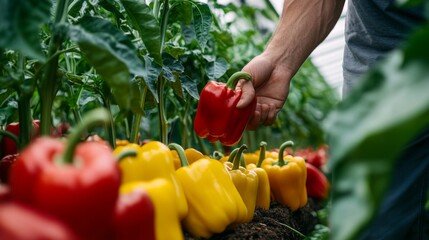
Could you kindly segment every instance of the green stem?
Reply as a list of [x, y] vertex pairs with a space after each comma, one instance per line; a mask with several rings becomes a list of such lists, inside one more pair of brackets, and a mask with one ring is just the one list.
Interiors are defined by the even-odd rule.
[[243, 144], [244, 145], [241, 145], [234, 159], [233, 164], [232, 170], [237, 170], [239, 168], [241, 160], [242, 155], [244, 151], [248, 149], [247, 145]]
[[232, 150], [228, 158], [228, 162], [229, 162], [233, 163], [239, 149], [240, 148], [236, 148]]
[[67, 139], [67, 143], [65, 151], [62, 157], [62, 162], [69, 164], [73, 162], [73, 158], [75, 150], [78, 144], [81, 140], [81, 135], [89, 129], [98, 125], [105, 124], [103, 125], [111, 124], [111, 116], [108, 110], [104, 108], [97, 108], [99, 109], [92, 110], [84, 115], [81, 122], [77, 124], [74, 130], [70, 134]]
[[214, 150], [211, 156], [211, 158], [218, 160], [224, 157], [224, 154], [219, 151], [215, 150], [215, 152]]
[[[39, 91], [41, 106], [40, 131], [41, 135], [50, 135], [51, 127], [52, 123], [51, 114], [53, 105], [53, 101], [56, 94], [56, 89], [58, 85], [57, 80], [57, 75], [59, 54], [56, 54], [61, 47], [62, 41], [62, 37], [56, 34], [53, 34], [50, 40], [48, 52], [48, 56], [50, 61], [45, 70], [43, 77], [40, 82]], [[62, 23], [66, 21], [68, 8], [69, 0], [58, 0], [57, 5], [54, 23]]]
[[156, 19], [158, 19], [159, 15], [160, 6], [161, 4], [161, 0], [154, 0], [153, 14]]
[[198, 145], [200, 146], [201, 152], [205, 155], [209, 155], [209, 151], [206, 146], [202, 139], [197, 136], [196, 135], [197, 142], [198, 140]]
[[137, 155], [137, 151], [134, 149], [126, 149], [117, 154], [115, 156], [118, 162], [119, 162], [123, 160], [128, 157], [136, 157]]
[[178, 154], [181, 164], [182, 168], [183, 167], [189, 166], [189, 163], [185, 154], [184, 151], [183, 147], [176, 143], [171, 143], [167, 145], [171, 150], [175, 150]]
[[259, 149], [260, 149], [258, 162], [257, 163], [257, 167], [261, 167], [262, 163], [266, 157], [266, 147], [267, 143], [265, 141], [261, 141]]
[[[103, 89], [104, 87], [103, 98], [103, 105], [108, 113], [109, 113], [109, 116], [110, 120], [109, 121], [113, 123], [113, 116], [110, 107], [111, 106], [110, 99], [110, 89], [107, 84], [108, 83], [104, 83]], [[116, 134], [114, 126], [114, 124], [111, 124], [108, 129], [108, 141], [111, 147], [114, 148], [116, 147]]]
[[248, 73], [244, 72], [237, 72], [232, 75], [231, 75], [226, 84], [226, 87], [230, 89], [235, 89], [237, 84], [240, 79], [244, 79], [248, 81], [250, 81], [252, 80], [252, 76]]
[[158, 97], [159, 95], [158, 109], [160, 125], [160, 134], [161, 142], [167, 145], [168, 145], [168, 122], [166, 118], [164, 104], [164, 80], [162, 76], [160, 76], [158, 80]]
[[20, 142], [18, 136], [17, 136], [14, 134], [8, 131], [1, 129], [0, 130], [0, 135], [5, 136], [10, 138], [15, 142], [16, 146], [20, 146]]
[[31, 109], [30, 103], [33, 92], [32, 83], [28, 84], [25, 80], [25, 56], [19, 53], [18, 60], [18, 68], [20, 79], [22, 83], [18, 91], [18, 106], [19, 128], [20, 132], [19, 133], [19, 144], [16, 145], [19, 151], [27, 146], [30, 142], [31, 135], [31, 131], [33, 126], [32, 124]]
[[279, 166], [283, 166], [289, 163], [286, 161], [284, 161], [284, 152], [287, 147], [294, 147], [294, 145], [293, 141], [286, 141], [281, 145], [279, 149], [279, 153], [278, 162], [274, 163]]
[[167, 27], [169, 11], [170, 11], [169, 0], [164, 0], [162, 12], [161, 19], [160, 40], [161, 45], [160, 49], [162, 54], [164, 44], [165, 42], [165, 38]]
[[[139, 139], [138, 138], [139, 131], [141, 122], [141, 120], [143, 116], [142, 114], [137, 113], [135, 114], [134, 114], [131, 128], [130, 137], [130, 142], [135, 143], [137, 143]], [[140, 105], [143, 110], [147, 93], [147, 87], [145, 84], [143, 91], [143, 93], [140, 99]]]

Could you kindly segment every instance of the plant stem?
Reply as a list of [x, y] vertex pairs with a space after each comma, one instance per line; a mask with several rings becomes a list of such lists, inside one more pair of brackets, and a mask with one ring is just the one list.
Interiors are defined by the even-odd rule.
[[[53, 103], [54, 98], [56, 94], [56, 89], [58, 85], [57, 80], [58, 61], [59, 57], [57, 53], [61, 47], [62, 41], [62, 37], [54, 32], [51, 37], [49, 45], [48, 54], [50, 61], [46, 68], [42, 79], [40, 83], [39, 92], [41, 104], [41, 108], [40, 131], [41, 135], [50, 135], [51, 128], [52, 122], [51, 115]], [[68, 8], [69, 0], [58, 0], [54, 23], [62, 23], [66, 21]]]
[[27, 146], [30, 142], [31, 133], [32, 127], [32, 122], [30, 102], [33, 91], [31, 84], [27, 86], [27, 82], [25, 80], [25, 56], [19, 53], [18, 60], [18, 74], [22, 83], [18, 90], [18, 105], [19, 127], [19, 144], [16, 145], [19, 151]]
[[189, 163], [185, 154], [183, 147], [176, 143], [171, 143], [167, 145], [171, 150], [175, 150], [178, 154], [180, 160], [181, 166], [182, 167], [190, 166], [189, 165]]
[[[107, 83], [104, 82], [103, 85], [103, 104], [105, 108], [108, 113], [110, 118], [110, 122], [114, 123], [113, 122], [113, 118], [112, 113], [110, 108], [111, 104], [110, 102], [111, 96], [110, 89], [107, 84]], [[108, 129], [108, 141], [112, 148], [115, 148], [116, 146], [116, 134], [114, 124], [111, 124], [109, 128]]]
[[159, 98], [158, 107], [159, 118], [160, 126], [160, 134], [161, 142], [167, 145], [168, 145], [168, 122], [166, 118], [165, 112], [164, 99], [164, 80], [162, 74], [158, 79], [158, 94]]
[[[138, 143], [138, 135], [140, 127], [141, 121], [141, 120], [143, 116], [142, 114], [136, 113], [133, 117], [130, 135], [130, 142], [134, 143]], [[147, 91], [148, 89], [146, 85], [144, 85], [143, 93], [140, 100], [140, 105], [143, 110], [144, 108], [144, 107]]]

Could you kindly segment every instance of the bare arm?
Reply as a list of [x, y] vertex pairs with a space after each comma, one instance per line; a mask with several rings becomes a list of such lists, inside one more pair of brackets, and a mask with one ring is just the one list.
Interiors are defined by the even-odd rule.
[[252, 74], [253, 78], [253, 87], [251, 83], [240, 82], [237, 86], [242, 88], [243, 94], [241, 99], [237, 107], [241, 108], [247, 106], [256, 93], [257, 98], [257, 107], [253, 116], [249, 123], [248, 128], [253, 129], [262, 124], [267, 125], [271, 125], [285, 102], [289, 91], [290, 80], [298, 70], [302, 64], [315, 48], [325, 39], [337, 22], [344, 6], [344, 0], [285, 0], [281, 17], [277, 27], [271, 39], [263, 53], [250, 61], [242, 70]]

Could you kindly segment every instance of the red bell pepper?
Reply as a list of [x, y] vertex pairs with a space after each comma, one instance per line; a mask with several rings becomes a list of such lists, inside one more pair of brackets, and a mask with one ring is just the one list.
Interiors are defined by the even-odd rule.
[[4, 183], [7, 184], [8, 182], [10, 170], [16, 161], [18, 154], [14, 154], [10, 155], [7, 155], [0, 160], [0, 183]]
[[112, 151], [108, 146], [98, 142], [86, 142], [80, 143], [80, 135], [92, 124], [101, 122], [108, 123], [110, 119], [109, 113], [104, 110], [94, 110], [83, 118], [81, 123], [69, 136], [68, 143], [58, 139], [42, 137], [35, 140], [19, 155], [10, 173], [9, 183], [11, 188], [12, 199], [22, 202], [46, 212], [69, 224], [83, 239], [106, 239], [106, 229], [111, 226], [111, 220], [115, 209], [120, 183], [120, 171]]
[[0, 203], [0, 239], [15, 240], [33, 239], [54, 240], [77, 240], [79, 239], [75, 233], [65, 224], [57, 219], [39, 210], [17, 202], [9, 201], [8, 202]]
[[117, 203], [114, 219], [115, 240], [155, 240], [155, 215], [153, 203], [148, 193], [141, 189], [136, 189], [128, 193], [122, 194], [121, 193]]
[[[1, 146], [2, 156], [12, 155], [18, 153], [20, 149], [19, 150], [20, 146], [17, 143], [16, 139], [13, 139], [5, 135], [4, 135], [1, 141]], [[5, 131], [6, 131], [14, 135], [18, 138], [20, 134], [20, 127], [19, 122], [15, 122], [11, 123], [6, 126]], [[31, 140], [35, 139], [40, 134], [39, 127], [40, 121], [38, 120], [33, 120], [32, 123], [32, 129], [30, 139]]]
[[202, 138], [207, 138], [211, 143], [218, 140], [223, 144], [229, 146], [235, 145], [240, 140], [248, 122], [256, 107], [256, 96], [253, 100], [246, 108], [241, 109], [235, 108], [242, 94], [241, 89], [234, 90], [239, 79], [251, 80], [251, 75], [244, 72], [237, 72], [230, 77], [226, 84], [221, 82], [211, 81], [208, 82], [201, 92], [194, 123], [194, 129], [197, 135]]
[[307, 192], [308, 196], [318, 200], [324, 200], [328, 198], [330, 188], [330, 184], [327, 178], [323, 172], [316, 167], [310, 163], [306, 163], [307, 169], [307, 177], [306, 184]]

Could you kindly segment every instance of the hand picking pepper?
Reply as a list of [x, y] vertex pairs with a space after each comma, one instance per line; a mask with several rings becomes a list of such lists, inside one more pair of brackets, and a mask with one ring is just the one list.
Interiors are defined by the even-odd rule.
[[155, 239], [160, 240], [180, 240], [184, 238], [181, 226], [178, 212], [175, 188], [172, 182], [164, 178], [156, 178], [146, 181], [138, 181], [126, 183], [121, 185], [120, 192], [122, 195], [140, 189], [147, 192], [152, 200], [155, 208]]
[[261, 142], [260, 144], [259, 157], [257, 164], [252, 163], [248, 164], [247, 165], [247, 169], [252, 170], [258, 175], [258, 188], [256, 202], [256, 207], [259, 207], [263, 209], [269, 209], [270, 207], [270, 194], [271, 192], [269, 180], [267, 173], [261, 166], [265, 157], [266, 146], [266, 142]]
[[70, 135], [67, 142], [57, 139], [42, 137], [35, 140], [20, 154], [10, 173], [10, 183], [12, 199], [32, 206], [54, 216], [68, 224], [83, 239], [105, 239], [106, 229], [110, 226], [116, 203], [120, 181], [120, 175], [116, 160], [110, 148], [103, 144], [96, 142], [86, 142], [80, 143], [81, 134], [88, 128], [100, 123], [106, 124], [110, 122], [110, 116], [106, 109], [98, 109], [86, 114], [80, 123]]
[[183, 222], [184, 228], [194, 236], [199, 237], [208, 238], [215, 233], [221, 233], [230, 225], [241, 222], [247, 216], [247, 208], [223, 164], [216, 160], [205, 158], [200, 159], [189, 165], [184, 154], [179, 152], [179, 156], [182, 155], [182, 167], [176, 171], [178, 179], [182, 184], [188, 201], [189, 211]]
[[228, 80], [226, 84], [221, 82], [209, 81], [203, 89], [200, 95], [200, 99], [197, 108], [194, 125], [194, 129], [197, 135], [202, 138], [206, 138], [211, 142], [218, 140], [223, 144], [229, 146], [235, 145], [241, 138], [247, 124], [256, 107], [256, 96], [253, 100], [246, 108], [241, 109], [235, 108], [240, 98], [242, 93], [241, 89], [234, 90], [239, 79], [244, 79], [250, 81], [251, 79], [251, 75], [244, 72], [236, 72]]
[[293, 146], [293, 141], [287, 141], [280, 146], [278, 157], [278, 162], [274, 159], [270, 158], [265, 159], [262, 166], [266, 171], [268, 175], [273, 199], [278, 202], [289, 207], [293, 212], [307, 203], [307, 195], [305, 183], [306, 183], [307, 172], [306, 168], [305, 161], [302, 157], [294, 157], [290, 155], [284, 156], [284, 151], [286, 147]]
[[247, 146], [243, 144], [239, 149], [232, 163], [228, 161], [224, 163], [224, 164], [230, 175], [233, 182], [245, 204], [247, 209], [247, 214], [245, 218], [241, 222], [243, 223], [250, 222], [253, 218], [254, 213], [256, 205], [257, 194], [258, 190], [258, 176], [253, 170], [249, 170], [239, 165], [242, 160], [242, 154], [245, 149], [247, 149]]
[[154, 205], [149, 195], [145, 190], [138, 188], [134, 188], [125, 193], [120, 193], [117, 203], [113, 223], [114, 221], [114, 230], [115, 240], [155, 240], [155, 214]]
[[115, 155], [127, 149], [133, 149], [137, 151], [137, 157], [128, 157], [118, 162], [122, 172], [122, 182], [125, 183], [136, 181], [148, 181], [157, 178], [165, 178], [173, 184], [176, 194], [176, 201], [178, 205], [180, 219], [182, 219], [186, 216], [188, 209], [186, 198], [181, 184], [176, 180], [173, 156], [168, 146], [158, 141], [152, 141], [140, 146], [136, 144], [130, 144], [118, 147], [114, 150]]

